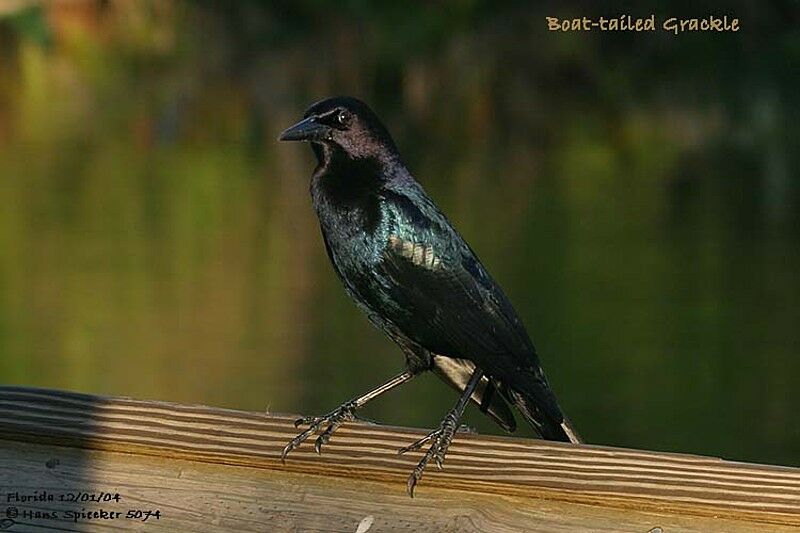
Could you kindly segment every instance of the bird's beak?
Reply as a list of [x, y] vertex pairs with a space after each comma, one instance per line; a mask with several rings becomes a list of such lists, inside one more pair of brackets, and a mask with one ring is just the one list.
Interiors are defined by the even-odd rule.
[[282, 132], [279, 137], [279, 141], [305, 141], [322, 140], [328, 136], [330, 128], [323, 124], [319, 123], [316, 116], [311, 116], [304, 119]]

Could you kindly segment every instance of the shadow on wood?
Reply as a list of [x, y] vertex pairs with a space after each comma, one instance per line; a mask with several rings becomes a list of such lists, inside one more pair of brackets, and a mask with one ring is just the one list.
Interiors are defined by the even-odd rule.
[[[0, 497], [5, 506], [17, 509], [15, 518], [0, 508], [0, 526], [14, 532], [30, 526], [70, 531], [136, 529], [159, 531], [575, 531], [699, 531], [791, 531], [800, 525], [800, 469], [729, 462], [712, 458], [459, 433], [450, 450], [444, 470], [428, 469], [413, 501], [405, 493], [405, 480], [419, 457], [397, 455], [397, 449], [424, 435], [423, 431], [355, 423], [342, 427], [319, 457], [308, 442], [293, 452], [282, 466], [279, 451], [296, 433], [292, 417], [122, 398], [108, 398], [51, 390], [0, 386]], [[115, 518], [74, 517], [71, 510], [93, 512], [100, 510], [122, 514]], [[92, 493], [119, 494], [120, 500], [92, 501]], [[145, 515], [127, 517], [128, 511], [161, 511], [141, 523]], [[79, 501], [59, 501], [69, 492], [80, 493]], [[34, 499], [42, 493], [55, 496], [53, 502]]]

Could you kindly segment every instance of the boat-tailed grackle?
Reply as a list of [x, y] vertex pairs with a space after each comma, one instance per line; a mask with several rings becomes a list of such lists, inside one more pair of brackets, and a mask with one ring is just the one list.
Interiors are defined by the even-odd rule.
[[563, 413], [545, 377], [532, 341], [505, 294], [486, 270], [472, 250], [405, 167], [391, 136], [375, 114], [361, 101], [348, 97], [335, 97], [312, 104], [301, 121], [281, 133], [280, 141], [309, 141], [318, 161], [311, 180], [311, 194], [330, 261], [349, 295], [376, 326], [398, 344], [406, 357], [405, 371], [371, 391], [344, 404], [325, 416], [300, 419], [296, 425], [311, 425], [285, 447], [282, 457], [320, 430], [315, 446], [317, 453], [341, 424], [354, 418], [357, 408], [428, 369], [462, 393], [461, 398], [435, 431], [399, 452], [419, 449], [430, 443], [427, 451], [408, 479], [408, 491], [411, 497], [426, 465], [433, 459], [440, 468], [467, 403], [471, 401], [509, 432], [516, 428], [509, 404], [515, 405], [542, 438], [577, 443], [580, 439]]

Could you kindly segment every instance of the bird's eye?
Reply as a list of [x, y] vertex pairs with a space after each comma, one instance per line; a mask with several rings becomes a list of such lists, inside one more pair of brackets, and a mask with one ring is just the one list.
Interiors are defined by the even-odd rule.
[[350, 114], [345, 110], [340, 110], [336, 116], [336, 120], [339, 125], [343, 126], [347, 125], [350, 119]]

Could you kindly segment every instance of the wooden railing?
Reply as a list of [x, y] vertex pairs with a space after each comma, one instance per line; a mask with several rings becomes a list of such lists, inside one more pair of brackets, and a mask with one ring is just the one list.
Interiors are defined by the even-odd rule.
[[[595, 446], [578, 446], [527, 439], [458, 434], [449, 451], [444, 470], [429, 467], [413, 500], [405, 493], [405, 480], [419, 457], [397, 455], [397, 449], [422, 436], [424, 431], [356, 423], [344, 425], [318, 457], [310, 443], [302, 446], [281, 463], [280, 450], [297, 432], [292, 423], [294, 417], [122, 398], [110, 398], [43, 389], [0, 387], [0, 530], [19, 531], [67, 530], [90, 531], [137, 529], [144, 531], [546, 531], [703, 531], [790, 531], [800, 529], [800, 469], [730, 462], [714, 458]], [[103, 509], [120, 517], [74, 517], [81, 509], [90, 514]], [[36, 495], [52, 495], [53, 500], [37, 501]]]

